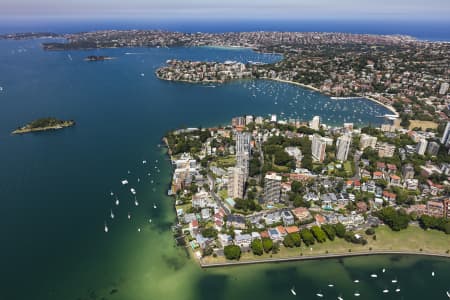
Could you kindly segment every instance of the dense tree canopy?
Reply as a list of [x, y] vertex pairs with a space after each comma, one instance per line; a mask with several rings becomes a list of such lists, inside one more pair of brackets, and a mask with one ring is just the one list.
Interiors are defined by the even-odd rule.
[[381, 220], [393, 230], [395, 231], [399, 231], [407, 228], [410, 220], [409, 214], [408, 216], [405, 211], [401, 210], [396, 210], [392, 207], [385, 207], [376, 213], [376, 214], [380, 219]]
[[283, 241], [283, 245], [286, 247], [292, 248], [295, 247], [300, 247], [301, 243], [300, 235], [297, 233], [291, 233], [287, 235], [286, 235]]
[[326, 235], [324, 231], [318, 226], [312, 226], [311, 229], [311, 231], [313, 235], [319, 243], [322, 243], [326, 241]]
[[322, 230], [324, 231], [327, 236], [329, 240], [333, 241], [334, 240], [336, 235], [336, 231], [334, 227], [335, 226], [333, 226], [329, 224], [325, 224], [321, 226]]
[[229, 245], [224, 247], [224, 254], [227, 259], [232, 260], [239, 260], [241, 255], [241, 250], [239, 246], [233, 245]]
[[345, 236], [346, 230], [345, 226], [341, 223], [337, 223], [334, 227], [336, 234], [339, 238], [344, 238]]
[[305, 245], [309, 246], [314, 244], [315, 242], [314, 236], [313, 235], [309, 229], [305, 228], [301, 230], [300, 234], [302, 239], [305, 244]]
[[273, 241], [269, 238], [263, 238], [262, 241], [264, 251], [267, 253], [271, 251], [273, 247]]
[[251, 244], [251, 248], [253, 253], [254, 254], [259, 256], [263, 254], [263, 248], [262, 241], [259, 239], [254, 239]]

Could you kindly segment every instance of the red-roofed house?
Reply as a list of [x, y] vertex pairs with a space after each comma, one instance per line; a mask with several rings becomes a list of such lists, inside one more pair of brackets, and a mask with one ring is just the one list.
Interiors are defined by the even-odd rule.
[[315, 217], [315, 221], [317, 226], [320, 226], [326, 223], [326, 221], [325, 217], [319, 214], [316, 214]]
[[401, 183], [401, 178], [398, 176], [393, 174], [391, 175], [390, 176], [390, 184], [393, 185], [400, 185]]
[[347, 190], [348, 188], [352, 188], [354, 183], [353, 180], [347, 180], [346, 182], [346, 186]]
[[368, 208], [366, 203], [362, 201], [360, 201], [356, 203], [357, 208], [358, 212], [362, 213], [367, 212], [367, 210]]
[[262, 239], [263, 238], [269, 238], [269, 235], [267, 231], [264, 231], [260, 233]]
[[295, 233], [299, 232], [299, 228], [296, 226], [288, 226], [290, 227], [285, 227], [285, 229], [288, 234]]
[[397, 166], [393, 164], [387, 164], [388, 172], [393, 173], [395, 173], [397, 170]]
[[283, 237], [287, 235], [287, 231], [286, 230], [283, 226], [280, 225], [276, 227], [276, 229], [281, 237]]
[[379, 171], [375, 171], [374, 173], [373, 171], [373, 179], [375, 180], [379, 179], [383, 179], [384, 177], [383, 172]]
[[388, 191], [383, 191], [383, 196], [384, 200], [389, 201], [395, 201], [396, 199], [396, 194], [394, 193], [392, 193]]
[[192, 236], [194, 236], [195, 235], [197, 230], [198, 230], [198, 226], [199, 224], [197, 220], [193, 220], [190, 224], [189, 222], [189, 230]]

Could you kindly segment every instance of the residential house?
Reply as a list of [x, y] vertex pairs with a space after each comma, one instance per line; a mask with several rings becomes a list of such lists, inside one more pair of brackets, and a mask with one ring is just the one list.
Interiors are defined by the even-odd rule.
[[282, 212], [282, 215], [283, 223], [285, 226], [289, 226], [294, 224], [294, 217], [290, 211], [286, 210]]

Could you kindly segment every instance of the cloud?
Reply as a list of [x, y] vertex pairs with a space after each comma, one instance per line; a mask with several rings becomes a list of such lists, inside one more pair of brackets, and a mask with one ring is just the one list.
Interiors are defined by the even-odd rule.
[[226, 0], [220, 1], [214, 0], [78, 0], [5, 0], [8, 2], [2, 4], [0, 15], [43, 16], [85, 16], [108, 17], [125, 17], [178, 18], [195, 18], [211, 19], [219, 17], [223, 19], [252, 18], [252, 19], [263, 18], [280, 19], [284, 18], [295, 19], [327, 18], [342, 19], [354, 19], [367, 17], [372, 18], [394, 18], [399, 17], [404, 18], [413, 17], [421, 19], [428, 18], [448, 18], [450, 11], [450, 0], [444, 0], [344, 0]]

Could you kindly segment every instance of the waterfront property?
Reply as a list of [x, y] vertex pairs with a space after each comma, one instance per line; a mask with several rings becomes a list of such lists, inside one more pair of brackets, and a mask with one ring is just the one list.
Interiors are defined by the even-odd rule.
[[[186, 231], [192, 249], [202, 264], [213, 264], [224, 259], [239, 259], [236, 253], [230, 254], [230, 245], [239, 246], [243, 261], [264, 261], [269, 254], [281, 258], [297, 249], [295, 253], [301, 256], [336, 254], [343, 255], [347, 252], [380, 253], [394, 251], [414, 253], [419, 252], [448, 256], [449, 249], [444, 249], [449, 242], [450, 222], [448, 213], [450, 201], [442, 187], [449, 184], [446, 180], [439, 184], [416, 176], [414, 170], [395, 157], [399, 152], [395, 145], [401, 139], [405, 148], [416, 143], [410, 136], [427, 134], [400, 130], [390, 133], [389, 139], [393, 144], [384, 143], [379, 146], [376, 140], [385, 138], [381, 129], [367, 128], [357, 129], [351, 124], [346, 124], [342, 127], [333, 127], [322, 124], [315, 117], [308, 128], [304, 126], [305, 122], [287, 121], [272, 115], [268, 118], [249, 116], [233, 118], [231, 124], [220, 128], [195, 129], [171, 132], [165, 138], [174, 167], [173, 182], [179, 182], [180, 167], [185, 168], [183, 162], [190, 162], [192, 168], [188, 181], [176, 194], [176, 204], [187, 210], [189, 218], [178, 226], [189, 225]], [[422, 229], [415, 228], [421, 238], [412, 244], [395, 242], [396, 238], [386, 232], [405, 230], [411, 221], [418, 221]], [[427, 241], [428, 228], [444, 232], [437, 241]], [[412, 180], [428, 183], [412, 189]], [[217, 166], [228, 166], [227, 172]], [[301, 168], [297, 168], [301, 152]], [[435, 134], [427, 137], [437, 140]], [[203, 201], [199, 206], [199, 199], [211, 199]], [[416, 205], [425, 201], [427, 205]], [[187, 153], [181, 149], [191, 149]], [[260, 120], [257, 125], [253, 120]]]

